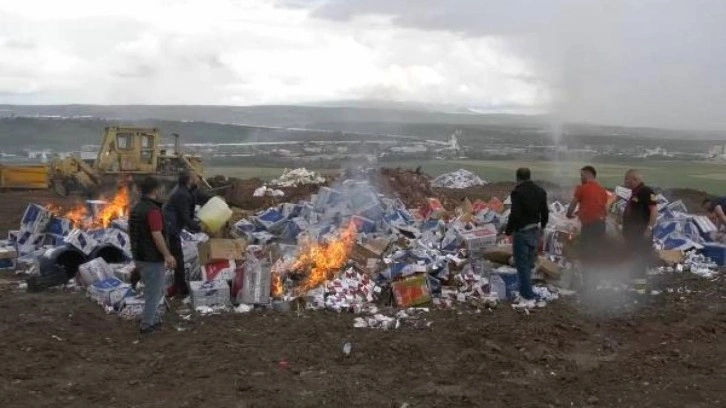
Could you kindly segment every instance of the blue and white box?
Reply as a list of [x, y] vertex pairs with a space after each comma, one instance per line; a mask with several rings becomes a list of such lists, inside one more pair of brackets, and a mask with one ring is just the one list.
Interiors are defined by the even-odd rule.
[[[139, 296], [132, 296], [124, 298], [120, 303], [118, 315], [123, 319], [130, 320], [140, 320], [142, 315], [145, 303], [143, 297]], [[161, 317], [166, 311], [166, 306], [164, 302], [164, 298], [162, 297], [159, 302], [158, 307], [158, 312]]]
[[48, 209], [36, 204], [30, 204], [26, 209], [21, 221], [21, 229], [33, 233], [42, 233], [51, 219], [52, 214]]
[[87, 291], [88, 296], [99, 304], [105, 306], [117, 306], [125, 297], [132, 296], [134, 293], [130, 286], [114, 276], [107, 279], [96, 282], [88, 286]]
[[97, 241], [84, 231], [78, 229], [74, 229], [69, 235], [65, 237], [65, 243], [69, 244], [74, 247], [88, 256], [98, 245]]
[[51, 219], [45, 229], [45, 233], [52, 234], [62, 236], [69, 234], [72, 229], [72, 225], [71, 221], [65, 218], [57, 217], [53, 216]]

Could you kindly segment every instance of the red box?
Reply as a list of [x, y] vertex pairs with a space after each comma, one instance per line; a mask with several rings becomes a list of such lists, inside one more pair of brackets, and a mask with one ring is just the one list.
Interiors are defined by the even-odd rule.
[[419, 274], [392, 283], [392, 290], [396, 304], [400, 307], [407, 307], [419, 305], [427, 303], [431, 301], [431, 292], [429, 287], [427, 278], [425, 274]]

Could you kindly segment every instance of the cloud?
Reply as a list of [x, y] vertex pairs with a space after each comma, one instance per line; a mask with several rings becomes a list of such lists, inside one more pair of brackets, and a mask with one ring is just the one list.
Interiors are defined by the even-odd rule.
[[342, 22], [315, 17], [313, 10], [326, 5], [325, 1], [221, 0], [207, 2], [162, 0], [150, 1], [105, 2], [73, 0], [63, 2], [27, 0], [0, 5], [0, 83], [5, 91], [0, 103], [28, 102], [27, 92], [32, 92], [34, 103], [147, 103], [236, 104], [291, 103], [368, 98], [468, 104], [494, 109], [499, 104], [530, 107], [541, 105], [547, 96], [542, 88], [522, 79], [533, 74], [523, 62], [510, 55], [496, 39], [468, 37], [451, 32], [397, 26], [386, 16], [351, 16], [350, 21]]
[[726, 2], [718, 0], [560, 0], [538, 1], [516, 0], [458, 0], [417, 2], [415, 8], [408, 0], [335, 0], [315, 8], [314, 16], [335, 21], [351, 21], [361, 15], [385, 15], [397, 26], [456, 33], [475, 38], [497, 37], [507, 52], [524, 62], [533, 73], [535, 82], [543, 81], [550, 92], [550, 110], [566, 119], [621, 124], [726, 129], [726, 118], [720, 111], [726, 100], [726, 79], [723, 74], [726, 63], [726, 24]]
[[0, 103], [49, 103], [252, 104], [316, 102], [329, 100], [382, 99], [463, 105], [482, 110], [551, 111], [564, 119], [619, 124], [726, 129], [726, 119], [719, 110], [726, 102], [726, 49], [724, 21], [726, 2], [703, 0], [557, 0], [539, 1], [449, 0], [445, 1], [355, 0], [130, 0], [122, 2], [26, 0], [0, 3]]

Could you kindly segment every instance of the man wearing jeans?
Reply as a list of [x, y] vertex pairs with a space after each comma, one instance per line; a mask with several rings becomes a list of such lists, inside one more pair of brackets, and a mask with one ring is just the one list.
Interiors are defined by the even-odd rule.
[[531, 180], [531, 171], [527, 168], [521, 168], [516, 171], [516, 178], [517, 184], [510, 196], [511, 202], [511, 210], [505, 231], [506, 235], [513, 235], [513, 253], [518, 275], [521, 298], [519, 302], [522, 307], [535, 307], [535, 295], [532, 289], [531, 276], [537, 257], [537, 251], [543, 230], [548, 222], [549, 212], [546, 191]]
[[138, 185], [142, 196], [137, 204], [131, 210], [129, 221], [129, 232], [132, 253], [134, 261], [144, 283], [144, 306], [140, 329], [141, 334], [148, 334], [160, 329], [161, 323], [158, 310], [158, 306], [163, 297], [165, 285], [165, 268], [174, 269], [176, 263], [167, 246], [161, 205], [158, 201], [158, 196], [161, 186], [158, 180], [152, 177], [147, 177]]

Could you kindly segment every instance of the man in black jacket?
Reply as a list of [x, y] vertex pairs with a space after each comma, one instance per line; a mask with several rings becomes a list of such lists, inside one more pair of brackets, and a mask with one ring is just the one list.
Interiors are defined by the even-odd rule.
[[532, 289], [531, 276], [537, 257], [537, 251], [543, 230], [548, 223], [549, 213], [546, 191], [531, 180], [531, 171], [527, 168], [521, 168], [516, 171], [517, 184], [510, 196], [511, 202], [511, 210], [505, 231], [506, 235], [513, 235], [513, 254], [518, 274], [520, 289], [520, 295], [523, 299], [522, 305], [526, 307], [534, 307], [535, 295]]
[[132, 208], [129, 219], [129, 233], [132, 255], [137, 269], [140, 273], [144, 283], [144, 308], [142, 314], [140, 330], [142, 334], [147, 334], [157, 330], [161, 323], [158, 311], [159, 303], [163, 297], [166, 268], [175, 268], [176, 260], [171, 254], [166, 243], [167, 235], [164, 226], [161, 204], [157, 201], [159, 191], [161, 186], [158, 180], [152, 177], [146, 177], [139, 186], [142, 196], [136, 205]]
[[624, 212], [622, 222], [623, 237], [627, 247], [631, 252], [631, 259], [633, 263], [632, 278], [636, 291], [640, 294], [645, 294], [647, 283], [647, 268], [654, 257], [653, 248], [653, 229], [657, 220], [658, 212], [655, 194], [653, 190], [644, 184], [642, 175], [637, 171], [632, 169], [626, 172], [624, 179], [625, 186], [631, 189], [631, 195]]
[[195, 207], [197, 203], [198, 191], [196, 185], [196, 176], [189, 172], [185, 171], [179, 175], [177, 186], [172, 190], [167, 201], [164, 205], [163, 210], [169, 237], [170, 250], [176, 261], [176, 266], [174, 276], [174, 285], [168, 296], [180, 295], [185, 296], [188, 292], [185, 277], [185, 271], [184, 258], [180, 235], [181, 231], [185, 229], [193, 234], [201, 231], [201, 226], [194, 218]]

